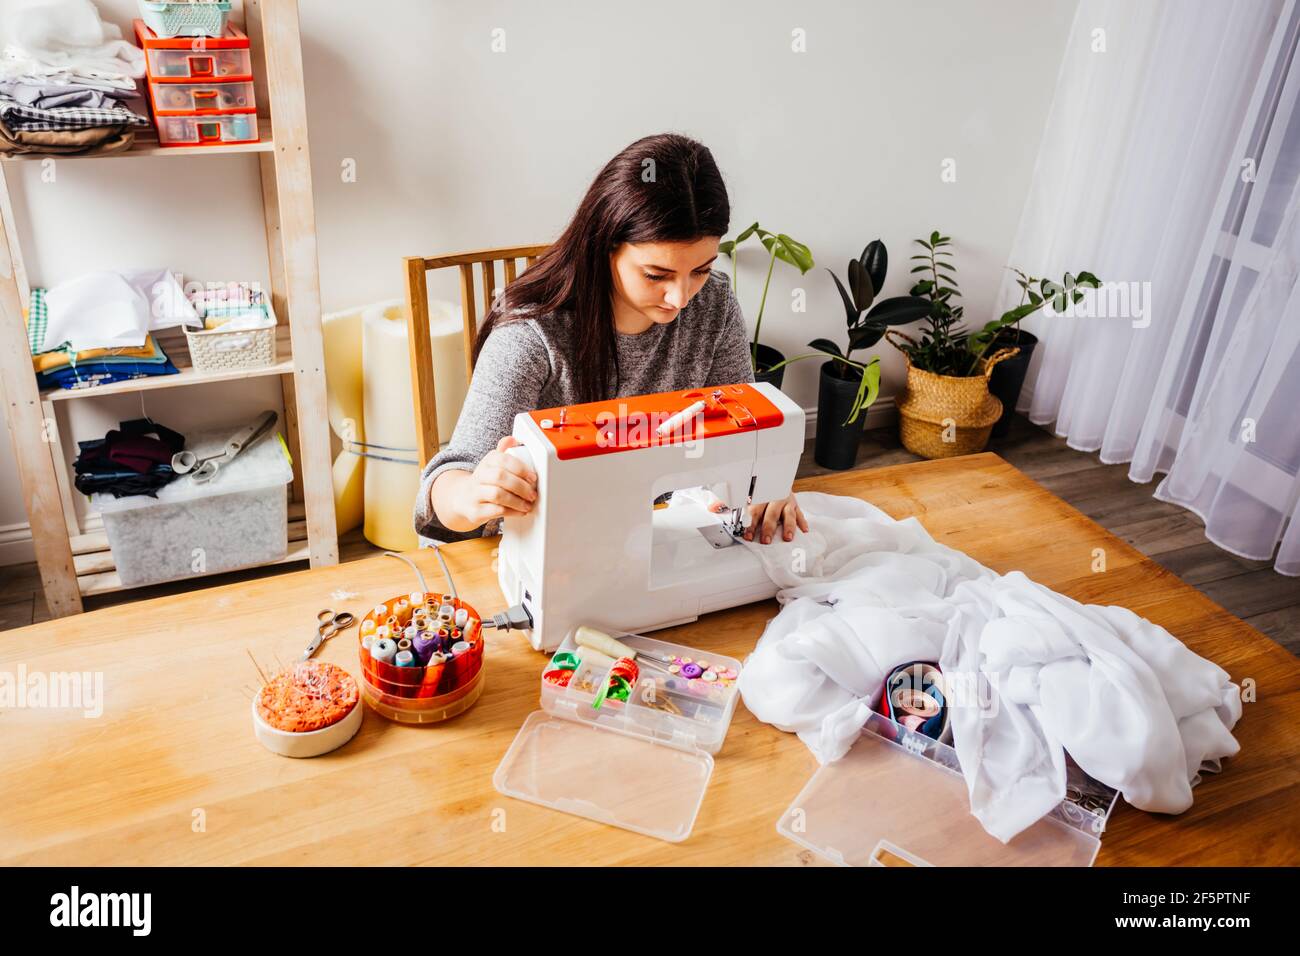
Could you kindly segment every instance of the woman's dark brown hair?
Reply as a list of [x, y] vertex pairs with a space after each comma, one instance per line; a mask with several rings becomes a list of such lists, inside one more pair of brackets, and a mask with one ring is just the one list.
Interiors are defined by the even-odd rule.
[[[595, 178], [566, 229], [556, 242], [502, 294], [482, 323], [472, 350], [475, 362], [490, 332], [499, 324], [524, 318], [573, 322], [570, 338], [577, 354], [570, 356], [580, 402], [609, 398], [609, 383], [618, 384], [617, 351], [613, 320], [610, 255], [621, 243], [690, 242], [708, 236], [723, 236], [729, 228], [730, 207], [726, 189], [711, 152], [698, 141], [672, 133], [649, 136], [632, 143], [609, 161]], [[567, 315], [542, 318], [560, 310]]]

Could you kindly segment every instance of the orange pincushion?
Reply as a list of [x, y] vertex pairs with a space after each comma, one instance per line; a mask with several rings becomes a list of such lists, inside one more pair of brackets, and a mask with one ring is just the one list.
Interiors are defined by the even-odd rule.
[[298, 663], [276, 675], [262, 687], [257, 700], [258, 713], [266, 724], [281, 731], [299, 733], [323, 729], [340, 721], [358, 704], [358, 686], [349, 674], [338, 666], [324, 661], [309, 660]]

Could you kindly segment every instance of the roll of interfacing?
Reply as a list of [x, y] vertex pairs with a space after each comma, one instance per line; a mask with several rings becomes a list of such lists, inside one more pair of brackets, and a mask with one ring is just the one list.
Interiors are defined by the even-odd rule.
[[[362, 314], [363, 413], [368, 454], [365, 485], [365, 537], [372, 543], [389, 550], [404, 551], [418, 546], [411, 515], [424, 462], [417, 462], [413, 391], [410, 376], [410, 356], [405, 303], [397, 299], [367, 307]], [[464, 364], [462, 323], [451, 303], [432, 301], [430, 305], [430, 328], [439, 434], [444, 441], [450, 438], [468, 387]]]

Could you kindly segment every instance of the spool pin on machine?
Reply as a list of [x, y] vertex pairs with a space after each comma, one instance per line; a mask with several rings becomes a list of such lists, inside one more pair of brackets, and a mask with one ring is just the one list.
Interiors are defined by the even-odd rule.
[[[485, 626], [526, 630], [535, 649], [551, 651], [581, 624], [634, 633], [695, 621], [700, 614], [773, 597], [777, 590], [755, 555], [740, 543], [745, 505], [783, 499], [789, 496], [804, 443], [803, 409], [769, 383], [748, 383], [660, 393], [522, 413], [515, 417], [513, 435], [521, 444], [508, 450], [537, 473], [538, 498], [528, 515], [504, 519], [498, 565], [499, 583], [511, 610], [484, 621]], [[710, 489], [725, 506], [714, 512], [695, 496], [679, 496], [670, 506], [656, 505], [667, 493], [700, 486]]]

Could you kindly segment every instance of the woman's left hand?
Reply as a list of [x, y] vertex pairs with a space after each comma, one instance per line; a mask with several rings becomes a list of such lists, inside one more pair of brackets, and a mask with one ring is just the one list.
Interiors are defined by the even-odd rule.
[[756, 533], [763, 544], [771, 543], [779, 525], [782, 527], [784, 541], [793, 540], [795, 526], [806, 533], [810, 529], [793, 493], [787, 499], [760, 504], [752, 504], [748, 506], [750, 520], [744, 535], [746, 540], [754, 540]]

